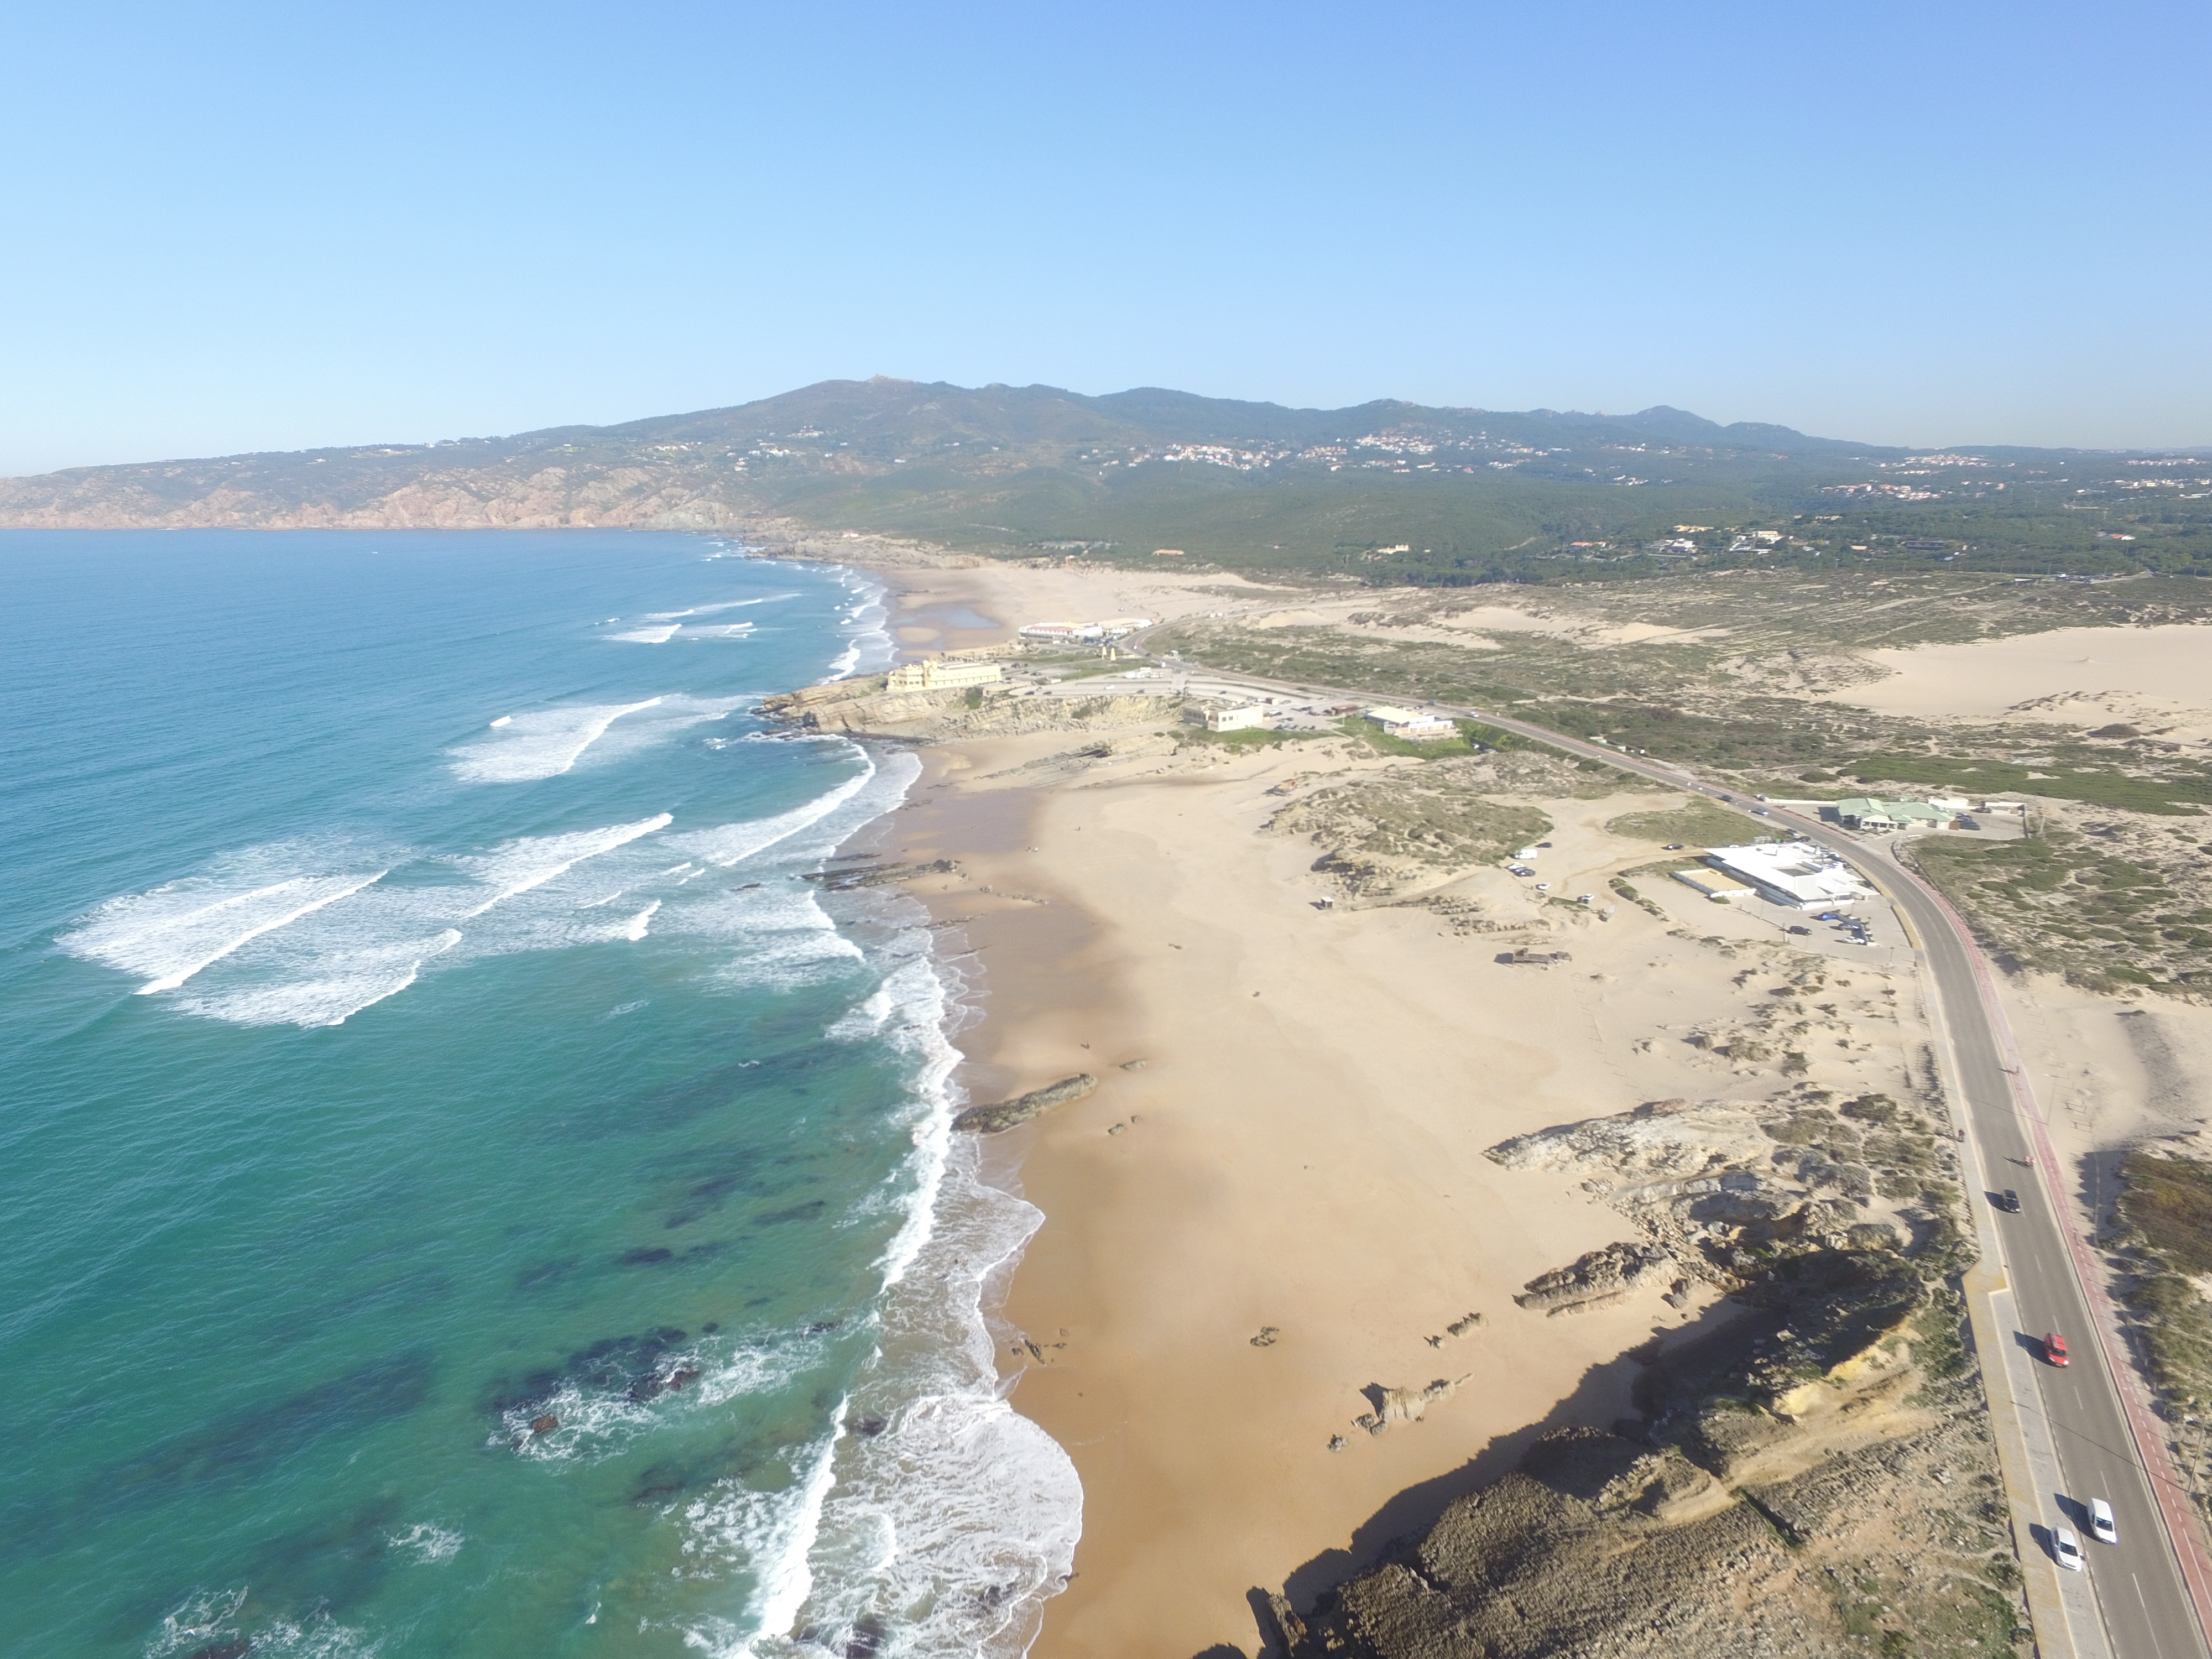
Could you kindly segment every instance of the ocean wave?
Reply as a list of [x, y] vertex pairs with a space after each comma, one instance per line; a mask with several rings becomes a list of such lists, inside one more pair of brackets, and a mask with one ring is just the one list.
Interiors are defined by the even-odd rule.
[[368, 887], [389, 873], [389, 869], [325, 875], [290, 875], [270, 883], [258, 880], [272, 860], [245, 857], [237, 874], [199, 877], [110, 901], [57, 942], [72, 955], [147, 976], [137, 990], [140, 995], [173, 991], [203, 971], [269, 933], [292, 925]]
[[653, 625], [602, 636], [611, 641], [655, 645], [665, 642], [678, 633], [679, 625], [672, 623]]
[[504, 717], [492, 726], [501, 736], [447, 751], [456, 775], [469, 782], [512, 782], [533, 781], [564, 774], [622, 717], [658, 706], [664, 699], [657, 696], [633, 703], [616, 705], [574, 705]]
[[672, 813], [661, 812], [649, 818], [604, 829], [546, 836], [517, 838], [484, 855], [456, 858], [453, 862], [477, 876], [478, 880], [494, 890], [491, 896], [464, 913], [464, 919], [473, 919], [510, 899], [527, 892], [567, 872], [578, 864], [666, 827], [672, 820]]
[[837, 578], [851, 597], [839, 620], [847, 643], [824, 678], [824, 683], [889, 668], [897, 655], [897, 646], [889, 627], [888, 586], [879, 580], [847, 568]]
[[479, 851], [435, 854], [400, 847], [312, 842], [272, 843], [222, 859], [204, 873], [105, 902], [56, 939], [64, 952], [135, 975], [137, 988], [186, 1013], [245, 1025], [332, 1026], [416, 985], [425, 974], [490, 957], [617, 944], [685, 939], [705, 948], [696, 967], [702, 977], [755, 985], [799, 985], [853, 969], [863, 954], [821, 908], [815, 889], [790, 877], [899, 799], [919, 763], [900, 754], [880, 765], [851, 745], [860, 768], [799, 805], [769, 817], [678, 830], [669, 813], [589, 829], [514, 838]]

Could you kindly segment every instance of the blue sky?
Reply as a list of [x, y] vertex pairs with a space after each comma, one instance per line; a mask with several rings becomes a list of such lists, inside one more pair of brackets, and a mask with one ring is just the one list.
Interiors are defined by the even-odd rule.
[[541, 4], [112, 5], [84, 1], [0, 12], [0, 471], [341, 442], [474, 435], [730, 404], [833, 375], [1054, 383], [1095, 393], [1142, 384], [1324, 406], [1385, 396], [1503, 409], [1680, 407], [1874, 441], [2166, 445], [2212, 442], [2212, 7], [2172, 4], [1308, 6]]

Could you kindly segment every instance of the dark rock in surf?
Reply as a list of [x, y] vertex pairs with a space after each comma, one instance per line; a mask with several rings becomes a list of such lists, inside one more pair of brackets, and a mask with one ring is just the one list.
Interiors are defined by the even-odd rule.
[[559, 1425], [558, 1417], [551, 1413], [544, 1413], [533, 1419], [530, 1425], [530, 1431], [533, 1437], [541, 1437], [556, 1430]]
[[1054, 1107], [1085, 1097], [1097, 1087], [1097, 1079], [1090, 1073], [1080, 1073], [1004, 1103], [969, 1109], [954, 1118], [952, 1127], [957, 1131], [988, 1134], [1004, 1132], [1031, 1120]]

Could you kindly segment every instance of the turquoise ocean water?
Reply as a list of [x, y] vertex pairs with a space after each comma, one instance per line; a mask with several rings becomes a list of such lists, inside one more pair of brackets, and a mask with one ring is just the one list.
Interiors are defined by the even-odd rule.
[[759, 695], [887, 661], [880, 593], [857, 573], [754, 561], [711, 538], [606, 533], [246, 533], [0, 534], [0, 1652], [64, 1656], [967, 1655], [1020, 1651], [1073, 1551], [1081, 1500], [1065, 1455], [996, 1396], [979, 1297], [1033, 1228], [1035, 1212], [980, 1183], [947, 1132], [952, 1035], [974, 999], [896, 896], [825, 897], [800, 877], [903, 796], [911, 757], [772, 733], [748, 712]]

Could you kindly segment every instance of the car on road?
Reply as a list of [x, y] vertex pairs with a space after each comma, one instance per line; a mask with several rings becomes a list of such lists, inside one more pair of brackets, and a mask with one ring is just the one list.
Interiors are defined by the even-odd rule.
[[2061, 1368], [2068, 1366], [2069, 1363], [2069, 1351], [2062, 1334], [2053, 1332], [2046, 1334], [2043, 1339], [2044, 1355], [2046, 1360], [2052, 1366]]
[[1786, 930], [1789, 934], [1809, 936], [1812, 929], [1808, 927], [1801, 924], [1789, 926]]
[[2054, 1530], [2054, 1553], [2058, 1563], [2062, 1567], [2076, 1571], [2084, 1571], [2084, 1564], [2078, 1536], [2068, 1528], [2059, 1527]]
[[1996, 1201], [1996, 1207], [2008, 1213], [2020, 1213], [2021, 1207], [2018, 1193], [2013, 1189], [2006, 1189]]
[[1667, 851], [1683, 850], [1685, 843], [1667, 843], [1662, 849]]
[[2093, 1498], [2089, 1504], [2089, 1525], [2092, 1534], [2099, 1540], [2109, 1545], [2117, 1545], [2118, 1540], [2115, 1520], [2109, 1502], [2101, 1498]]

